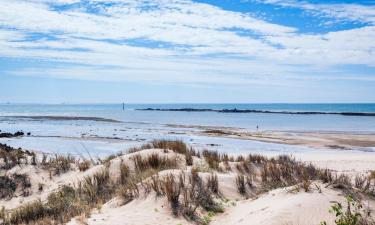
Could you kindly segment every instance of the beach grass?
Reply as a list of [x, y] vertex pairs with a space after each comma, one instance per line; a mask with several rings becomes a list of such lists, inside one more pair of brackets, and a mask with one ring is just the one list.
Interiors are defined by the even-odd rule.
[[[356, 176], [353, 180], [346, 174], [336, 174], [331, 170], [317, 168], [311, 164], [300, 162], [289, 156], [266, 157], [256, 154], [234, 157], [214, 151], [204, 150], [200, 153], [180, 141], [162, 141], [153, 141], [139, 148], [131, 148], [131, 153], [119, 155], [101, 162], [104, 168], [84, 178], [75, 184], [65, 185], [49, 195], [44, 201], [38, 200], [27, 203], [13, 210], [5, 210], [2, 214], [4, 224], [43, 224], [66, 223], [74, 217], [84, 214], [89, 215], [91, 211], [114, 198], [118, 197], [122, 200], [122, 204], [126, 204], [143, 195], [147, 195], [153, 192], [159, 198], [165, 197], [168, 202], [172, 215], [176, 217], [182, 216], [188, 220], [200, 224], [204, 224], [205, 213], [222, 213], [224, 209], [220, 202], [224, 201], [220, 189], [218, 174], [234, 174], [236, 181], [232, 184], [239, 194], [247, 198], [250, 193], [257, 195], [282, 187], [294, 186], [307, 192], [311, 192], [311, 184], [315, 181], [319, 181], [339, 190], [343, 190], [347, 193], [359, 193], [374, 196], [375, 182], [371, 172], [369, 176]], [[45, 157], [34, 165], [49, 171], [54, 171], [53, 175], [57, 176], [68, 171], [76, 169], [83, 173], [93, 166], [90, 161], [78, 161], [71, 156], [57, 156], [51, 157]], [[17, 175], [0, 177], [0, 196], [11, 198], [16, 191], [21, 188], [26, 190], [30, 185], [27, 176], [21, 174]], [[185, 160], [181, 165], [181, 159], [188, 156], [200, 157], [210, 170], [202, 169], [202, 164], [189, 163]], [[169, 172], [161, 176], [159, 172], [173, 169], [180, 169], [179, 173]], [[119, 160], [118, 167], [110, 172], [111, 164]], [[143, 151], [148, 149], [154, 149], [154, 151], [143, 155]], [[110, 175], [112, 173], [119, 174], [116, 178]], [[173, 151], [176, 155], [168, 155], [169, 151]], [[206, 174], [206, 179], [202, 178], [201, 174]], [[123, 160], [129, 155], [127, 162]], [[223, 166], [230, 168], [223, 170]]]

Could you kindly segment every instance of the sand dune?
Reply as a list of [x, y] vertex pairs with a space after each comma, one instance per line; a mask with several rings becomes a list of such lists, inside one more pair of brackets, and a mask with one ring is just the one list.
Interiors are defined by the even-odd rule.
[[[267, 159], [254, 158], [251, 164], [252, 184], [243, 193], [239, 193], [238, 180], [238, 175], [244, 172], [243, 161], [230, 160], [218, 162], [217, 169], [213, 169], [208, 157], [192, 156], [192, 165], [187, 165], [186, 160], [187, 155], [179, 150], [156, 149], [151, 147], [150, 149], [139, 149], [132, 153], [115, 156], [108, 161], [93, 166], [84, 172], [80, 172], [74, 165], [70, 171], [59, 175], [51, 176], [49, 172], [37, 165], [26, 165], [16, 166], [6, 171], [6, 175], [16, 174], [25, 174], [30, 178], [31, 188], [29, 197], [17, 194], [9, 199], [1, 199], [0, 204], [8, 213], [34, 200], [40, 199], [44, 202], [48, 201], [49, 196], [65, 185], [76, 187], [78, 183], [104, 169], [108, 168], [110, 180], [116, 181], [121, 178], [120, 166], [125, 164], [129, 166], [129, 170], [135, 172], [137, 168], [134, 159], [138, 157], [145, 159], [152, 157], [160, 157], [175, 163], [174, 169], [163, 169], [156, 173], [161, 182], [171, 175], [177, 179], [182, 175], [187, 179], [186, 187], [191, 185], [192, 168], [199, 169], [198, 175], [205, 185], [209, 185], [208, 180], [214, 173], [217, 178], [218, 192], [213, 199], [224, 211], [215, 213], [205, 210], [200, 205], [196, 212], [200, 219], [200, 224], [212, 224], [243, 225], [247, 224], [266, 225], [305, 225], [318, 224], [322, 221], [326, 221], [328, 225], [334, 224], [334, 217], [328, 210], [334, 202], [345, 202], [346, 190], [315, 179], [309, 186], [308, 191], [304, 191], [300, 183], [285, 187], [264, 188], [262, 169], [265, 164], [260, 161]], [[114, 192], [111, 198], [94, 207], [90, 211], [68, 219], [68, 225], [88, 224], [93, 225], [110, 225], [114, 224], [137, 225], [156, 224], [165, 225], [188, 224], [198, 223], [181, 215], [176, 216], [172, 214], [171, 204], [165, 195], [157, 195], [153, 188], [146, 189], [152, 180], [149, 174], [136, 184], [140, 195], [127, 202]], [[311, 162], [319, 167], [330, 169], [338, 174], [344, 173], [353, 178], [358, 174], [367, 175], [370, 169], [360, 162], [364, 158], [350, 158], [346, 155], [329, 158], [305, 155], [295, 156], [306, 162]], [[359, 197], [368, 209], [375, 210], [375, 201], [371, 197], [352, 187], [347, 187], [354, 193], [358, 193]], [[357, 170], [351, 170], [349, 174], [346, 167], [349, 161], [356, 166]], [[38, 190], [38, 184], [44, 183], [43, 191]], [[156, 161], [150, 161], [147, 163], [161, 163]], [[364, 151], [358, 154], [366, 154]], [[179, 204], [183, 204], [181, 198]]]

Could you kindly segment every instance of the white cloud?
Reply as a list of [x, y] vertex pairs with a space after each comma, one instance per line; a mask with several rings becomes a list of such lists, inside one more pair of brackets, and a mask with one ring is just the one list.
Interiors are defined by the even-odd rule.
[[268, 40], [274, 43], [280, 44], [286, 48], [275, 53], [275, 56], [281, 60], [286, 60], [290, 62], [301, 63], [314, 63], [320, 65], [357, 64], [361, 64], [375, 66], [375, 26], [370, 26], [354, 29], [334, 32], [330, 32], [326, 34], [308, 35], [303, 34], [299, 35], [293, 35], [272, 37], [268, 37]]
[[257, 1], [270, 4], [274, 4], [286, 7], [301, 8], [301, 9], [311, 11], [318, 15], [326, 16], [327, 17], [336, 18], [343, 21], [356, 21], [368, 23], [375, 24], [375, 6], [368, 5], [352, 4], [337, 3], [335, 4], [326, 4], [322, 3], [318, 4], [309, 3], [308, 1], [284, 0], [259, 0]]
[[[339, 64], [363, 64], [375, 67], [375, 27], [371, 26], [325, 34], [299, 34], [298, 29], [266, 22], [252, 17], [247, 14], [227, 11], [211, 5], [184, 0], [162, 0], [158, 1], [136, 0], [92, 0], [82, 4], [74, 4], [80, 0], [59, 0], [58, 2], [50, 0], [1, 0], [0, 5], [0, 57], [28, 58], [59, 61], [69, 63], [86, 65], [81, 67], [73, 66], [66, 68], [37, 68], [13, 72], [24, 75], [61, 77], [83, 79], [126, 80], [189, 83], [252, 84], [265, 84], [269, 81], [267, 77], [272, 73], [272, 79], [298, 75], [307, 70], [322, 71]], [[241, 36], [235, 31], [239, 29], [250, 34]], [[57, 10], [61, 5], [65, 5], [66, 10]], [[102, 2], [117, 4], [103, 6]], [[94, 9], [96, 13], [91, 13], [87, 8]], [[147, 42], [138, 44], [134, 40]], [[303, 69], [295, 68], [302, 65]]]

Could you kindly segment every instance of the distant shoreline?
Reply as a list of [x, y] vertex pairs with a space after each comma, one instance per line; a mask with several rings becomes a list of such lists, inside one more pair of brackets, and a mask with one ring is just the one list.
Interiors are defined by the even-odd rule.
[[146, 108], [144, 109], [137, 109], [135, 110], [142, 111], [164, 111], [185, 112], [208, 112], [229, 113], [259, 113], [276, 114], [309, 115], [333, 115], [354, 116], [374, 116], [375, 118], [375, 113], [359, 112], [332, 112], [310, 111], [279, 111], [257, 110], [252, 110], [244, 109], [246, 110], [239, 109], [233, 108], [235, 109], [208, 109], [186, 108], [170, 109], [150, 108]]

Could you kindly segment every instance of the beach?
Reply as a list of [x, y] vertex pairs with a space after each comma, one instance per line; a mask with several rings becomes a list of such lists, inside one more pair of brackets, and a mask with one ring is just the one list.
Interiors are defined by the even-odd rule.
[[375, 0], [160, 0], [0, 0], [0, 225], [375, 225]]
[[258, 106], [260, 110], [289, 111], [323, 111], [328, 109], [332, 112], [344, 109], [353, 112], [371, 112], [372, 105], [361, 105], [357, 107], [350, 105], [279, 105], [262, 105], [190, 105], [127, 105], [124, 111], [119, 105], [0, 105], [0, 123], [2, 132], [14, 132], [22, 130], [30, 135], [18, 138], [3, 138], [1, 141], [14, 147], [20, 147], [36, 151], [79, 155], [106, 156], [119, 152], [124, 152], [128, 148], [141, 145], [155, 139], [163, 139], [182, 140], [196, 148], [215, 150], [229, 154], [250, 153], [275, 154], [313, 153], [337, 152], [338, 157], [342, 154], [357, 154], [371, 155], [375, 150], [375, 117], [331, 115], [295, 115], [251, 113], [227, 113], [223, 114], [215, 112], [157, 111], [140, 111], [136, 109], [149, 107], [160, 108], [207, 108], [218, 109], [218, 107], [247, 109]]
[[[129, 105], [126, 110], [122, 110], [114, 105], [38, 105], [21, 105], [9, 106], [3, 105], [0, 115], [1, 130], [11, 132], [19, 131], [30, 132], [29, 136], [14, 138], [2, 138], [1, 142], [12, 146], [16, 148], [20, 147], [35, 151], [56, 154], [71, 154], [86, 157], [103, 157], [120, 152], [126, 152], [128, 148], [139, 146], [155, 139], [162, 139], [181, 140], [198, 149], [207, 149], [234, 155], [253, 153], [275, 156], [280, 154], [293, 155], [305, 161], [319, 161], [321, 165], [326, 165], [321, 160], [326, 159], [326, 163], [334, 161], [337, 166], [341, 162], [347, 165], [353, 164], [352, 168], [359, 170], [363, 167], [368, 170], [375, 161], [375, 118], [369, 117], [349, 117], [337, 115], [281, 115], [233, 113], [224, 117], [218, 112], [197, 112], [141, 111], [135, 110], [147, 105]], [[193, 107], [208, 108], [216, 108], [212, 105], [182, 105], [181, 108]], [[219, 105], [218, 107], [241, 107], [241, 105]], [[318, 109], [313, 104], [304, 110]], [[271, 110], [270, 105], [264, 105], [261, 109]], [[174, 105], [158, 105], [167, 108], [177, 107]], [[288, 104], [284, 110], [294, 111]], [[337, 105], [338, 110], [350, 106]], [[277, 103], [274, 110], [283, 110]], [[258, 119], [259, 125], [255, 125], [254, 117]], [[365, 105], [364, 110], [368, 110], [371, 106]], [[291, 121], [285, 126], [283, 120]], [[278, 120], [275, 125], [266, 125]], [[303, 106], [295, 105], [295, 110]], [[321, 111], [329, 106], [323, 105]], [[346, 110], [358, 110], [353, 107]], [[351, 130], [355, 123], [356, 129]], [[319, 122], [323, 116], [323, 122]]]
[[[214, 224], [247, 224], [250, 220], [260, 224], [274, 225], [281, 221], [294, 224], [315, 224], [325, 220], [331, 225], [333, 217], [327, 211], [333, 201], [344, 202], [345, 194], [333, 184], [314, 178], [307, 191], [296, 191], [299, 182], [277, 186], [266, 191], [262, 190], [264, 183], [261, 178], [262, 166], [251, 159], [235, 159], [240, 156], [257, 155], [271, 159], [286, 155], [297, 163], [310, 164], [320, 171], [329, 170], [335, 183], [342, 175], [353, 181], [359, 177], [368, 177], [375, 168], [375, 135], [372, 117], [350, 117], [339, 115], [294, 115], [259, 113], [251, 114], [235, 113], [223, 115], [217, 112], [153, 111], [140, 111], [132, 109], [120, 110], [105, 106], [92, 106], [94, 110], [88, 111], [86, 106], [32, 106], [30, 111], [18, 110], [28, 106], [18, 106], [8, 111], [3, 109], [0, 115], [0, 131], [10, 133], [0, 139], [0, 143], [36, 154], [40, 165], [30, 165], [30, 155], [24, 164], [2, 172], [2, 174], [27, 174], [31, 187], [29, 194], [0, 200], [0, 204], [10, 210], [16, 209], [39, 198], [48, 202], [49, 196], [66, 185], [74, 188], [87, 177], [93, 176], [105, 168], [109, 168], [109, 178], [117, 180], [119, 175], [118, 168], [122, 163], [128, 164], [131, 171], [134, 156], [138, 154], [146, 158], [154, 154], [164, 157], [174, 158], [178, 163], [170, 168], [161, 169], [158, 173], [162, 180], [171, 173], [177, 176], [182, 171], [189, 176], [193, 168], [199, 168], [203, 180], [215, 173], [217, 177], [221, 196], [214, 201], [223, 201], [224, 212], [209, 216], [209, 220]], [[145, 193], [141, 192], [125, 205], [119, 197], [106, 199], [100, 211], [95, 206], [89, 214], [63, 220], [71, 224], [118, 224], [126, 216], [126, 224], [147, 224], [157, 220], [159, 224], [190, 224], [195, 222], [171, 215], [167, 199], [156, 196], [146, 188]], [[213, 167], [206, 156], [193, 156], [192, 167], [185, 163], [186, 153], [164, 147], [150, 146], [155, 140], [179, 142], [198, 152], [212, 152], [219, 155], [218, 167]], [[246, 173], [238, 165], [249, 162], [256, 172], [254, 176], [254, 186], [249, 188], [245, 194], [239, 194], [236, 185], [238, 174]], [[70, 169], [58, 175], [51, 175], [41, 161], [45, 157], [51, 160], [59, 156], [72, 157]], [[375, 206], [374, 201], [362, 193], [358, 192], [368, 203], [367, 207], [372, 210]], [[81, 161], [92, 165], [85, 171], [79, 170]], [[326, 123], [319, 127], [317, 123], [322, 116], [326, 122], [332, 120], [331, 125]], [[314, 212], [306, 221], [300, 215]], [[254, 116], [263, 124], [254, 126]], [[204, 219], [206, 214], [199, 210], [198, 215]], [[269, 124], [278, 119], [278, 127]], [[139, 216], [153, 211], [147, 218]], [[283, 119], [287, 119], [291, 124], [284, 125]], [[12, 134], [18, 131], [23, 132], [20, 136]], [[43, 192], [37, 189], [43, 183]], [[138, 208], [139, 212], [132, 212], [132, 208]], [[303, 124], [304, 119], [311, 122]], [[222, 159], [226, 155], [229, 161]], [[357, 129], [351, 130], [354, 125]], [[142, 190], [143, 186], [136, 188]], [[357, 190], [361, 188], [352, 186]]]

